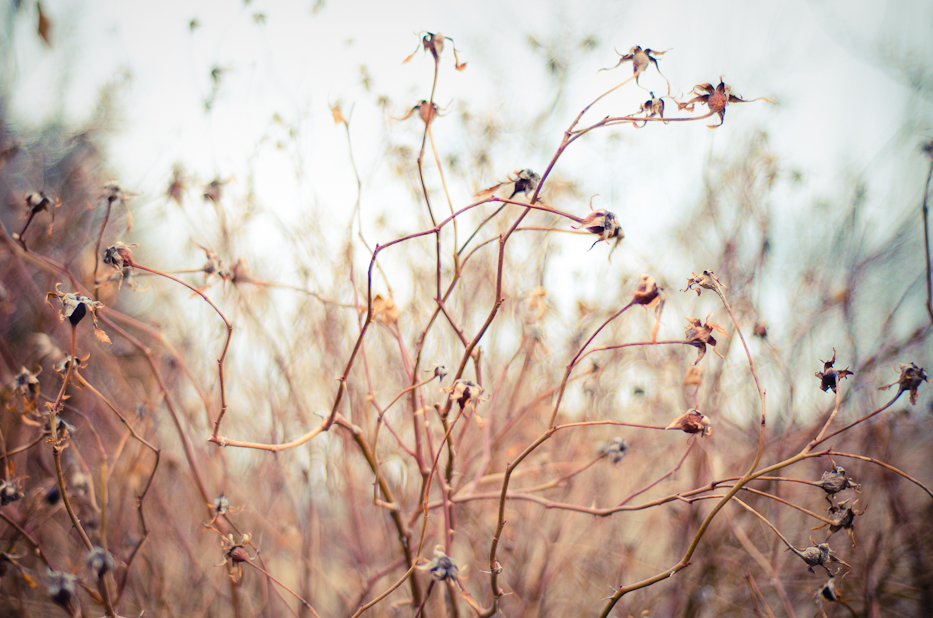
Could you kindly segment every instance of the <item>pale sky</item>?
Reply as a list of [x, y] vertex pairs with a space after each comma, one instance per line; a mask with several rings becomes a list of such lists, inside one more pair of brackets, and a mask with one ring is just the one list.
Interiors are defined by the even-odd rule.
[[[91, 117], [101, 88], [128, 73], [116, 101], [116, 128], [105, 143], [114, 178], [139, 195], [133, 203], [138, 223], [146, 223], [146, 203], [163, 203], [172, 165], [178, 162], [202, 185], [215, 177], [230, 179], [229, 193], [245, 193], [251, 169], [257, 198], [284, 220], [315, 219], [323, 229], [344, 229], [356, 197], [345, 135], [333, 122], [328, 106], [339, 101], [352, 119], [353, 148], [363, 181], [364, 232], [379, 243], [424, 228], [424, 216], [403, 183], [393, 182], [385, 151], [386, 117], [375, 98], [388, 96], [388, 116], [399, 116], [430, 92], [432, 60], [420, 52], [408, 65], [401, 62], [417, 47], [419, 30], [452, 36], [467, 71], [456, 73], [448, 45], [435, 100], [449, 109], [433, 130], [442, 153], [461, 149], [467, 139], [457, 118], [463, 110], [498, 121], [506, 135], [492, 155], [493, 174], [467, 173], [448, 177], [455, 208], [471, 203], [471, 194], [520, 168], [543, 169], [573, 116], [588, 102], [632, 73], [630, 64], [602, 73], [633, 45], [671, 51], [658, 58], [674, 94], [684, 98], [694, 85], [724, 78], [740, 96], [774, 100], [729, 106], [724, 127], [711, 132], [704, 122], [601, 133], [572, 146], [555, 170], [555, 177], [575, 178], [583, 195], [601, 194], [596, 203], [617, 213], [627, 235], [610, 268], [601, 250], [575, 257], [575, 270], [621, 268], [639, 273], [648, 259], [674, 274], [701, 268], [675, 252], [659, 252], [658, 238], [697, 204], [708, 160], [740, 150], [755, 132], [766, 132], [782, 169], [800, 171], [803, 182], [775, 187], [776, 229], [789, 234], [817, 201], [844, 202], [858, 178], [868, 183], [867, 214], [879, 226], [893, 226], [917, 210], [926, 163], [916, 150], [933, 136], [933, 4], [926, 2], [645, 2], [572, 3], [568, 2], [327, 2], [315, 10], [314, 2], [140, 2], [51, 0], [43, 4], [54, 26], [50, 50], [35, 35], [35, 5], [29, 6], [13, 21], [15, 46], [4, 67], [11, 84], [8, 123], [34, 128], [60, 116], [79, 127]], [[571, 64], [563, 94], [540, 124], [530, 122], [551, 108], [552, 80], [528, 40], [533, 36], [539, 43], [564, 49]], [[591, 117], [634, 112], [647, 93], [631, 84], [595, 106]], [[387, 125], [393, 140], [418, 147], [422, 124], [415, 119]], [[274, 254], [277, 238], [259, 221], [255, 253]], [[796, 250], [811, 241], [806, 232], [780, 246], [775, 259], [792, 261]], [[185, 207], [193, 212], [202, 207], [199, 184], [193, 184]], [[203, 104], [212, 94], [211, 69], [222, 71], [210, 114]], [[641, 79], [646, 87], [661, 91], [665, 84], [652, 70]], [[586, 200], [554, 205], [584, 215]], [[361, 65], [374, 80], [368, 93], [361, 85]], [[571, 237], [575, 254], [590, 242]], [[596, 43], [584, 52], [578, 44], [590, 36]], [[583, 289], [604, 285], [598, 276]], [[197, 242], [211, 242], [206, 230]]]

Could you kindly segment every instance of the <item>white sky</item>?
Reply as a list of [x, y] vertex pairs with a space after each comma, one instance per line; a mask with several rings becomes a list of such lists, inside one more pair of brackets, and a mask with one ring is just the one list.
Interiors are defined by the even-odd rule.
[[[712, 132], [701, 123], [650, 127], [644, 131], [620, 130], [615, 141], [600, 133], [571, 147], [554, 174], [579, 179], [582, 194], [600, 193], [598, 204], [617, 212], [627, 236], [617, 264], [640, 271], [639, 263], [646, 255], [659, 262], [655, 238], [696, 204], [709, 158], [740, 149], [754, 131], [765, 131], [782, 168], [802, 171], [803, 184], [775, 193], [786, 234], [817, 200], [844, 201], [855, 178], [869, 181], [868, 214], [887, 226], [917, 207], [925, 163], [916, 151], [919, 142], [933, 138], [933, 3], [921, 1], [651, 2], [438, 2], [330, 1], [312, 13], [313, 2], [143, 2], [49, 0], [43, 4], [54, 25], [52, 49], [45, 48], [34, 34], [35, 6], [27, 6], [16, 22], [10, 122], [33, 128], [59, 116], [79, 124], [91, 116], [101, 87], [124, 70], [133, 75], [118, 100], [118, 129], [108, 141], [113, 174], [127, 188], [142, 195], [132, 203], [138, 212], [149, 200], [160, 200], [176, 161], [201, 183], [216, 177], [233, 179], [229, 192], [245, 191], [249, 167], [253, 165], [257, 200], [280, 206], [281, 218], [316, 217], [322, 226], [343, 230], [356, 196], [343, 129], [333, 124], [328, 105], [341, 100], [346, 114], [352, 105], [354, 151], [364, 183], [363, 203], [368, 237], [381, 243], [424, 226], [406, 187], [385, 189], [391, 172], [384, 158], [384, 117], [374, 100], [381, 93], [391, 98], [390, 113], [397, 116], [430, 92], [431, 58], [420, 53], [407, 66], [400, 63], [419, 43], [415, 33], [426, 29], [453, 37], [467, 71], [455, 73], [448, 47], [435, 99], [452, 110], [434, 126], [442, 153], [463, 145], [456, 118], [463, 109], [500, 120], [508, 137], [493, 154], [498, 175], [451, 183], [455, 207], [469, 203], [471, 193], [521, 167], [543, 170], [570, 119], [585, 104], [629, 75], [631, 65], [600, 73], [633, 45], [670, 50], [659, 62], [675, 93], [684, 96], [695, 84], [714, 81], [722, 73], [735, 92], [747, 98], [770, 97], [777, 105], [760, 102], [729, 107], [724, 127]], [[528, 42], [529, 36], [566, 46], [574, 61], [565, 92], [552, 113], [533, 135], [511, 130], [549, 107], [550, 80]], [[646, 93], [630, 84], [592, 109], [593, 118], [636, 110]], [[420, 120], [389, 125], [397, 140], [418, 147]], [[606, 267], [605, 253], [595, 250], [576, 259], [575, 272]], [[214, 66], [225, 70], [211, 113], [204, 111]], [[675, 257], [661, 265], [684, 274], [701, 266]], [[375, 82], [371, 93], [360, 86], [360, 66], [364, 64]], [[585, 54], [574, 46], [586, 36], [596, 37], [597, 49]], [[643, 83], [656, 90], [664, 87], [657, 75], [647, 74]], [[202, 208], [196, 184], [185, 208]], [[284, 125], [271, 121], [275, 115], [297, 131], [292, 142]], [[256, 253], [275, 249], [274, 238], [266, 248], [258, 235]], [[374, 223], [381, 214], [393, 219], [385, 230]], [[586, 205], [555, 204], [583, 215]], [[783, 246], [788, 259], [796, 248], [790, 241]], [[202, 25], [193, 32], [188, 27], [192, 18]]]

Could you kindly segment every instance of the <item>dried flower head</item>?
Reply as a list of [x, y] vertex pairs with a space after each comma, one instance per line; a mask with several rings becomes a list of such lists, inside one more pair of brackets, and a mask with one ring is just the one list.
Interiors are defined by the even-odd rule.
[[177, 164], [172, 167], [172, 179], [166, 192], [167, 196], [174, 201], [177, 205], [181, 206], [185, 191], [187, 182], [183, 170], [180, 165]]
[[855, 517], [864, 514], [865, 510], [859, 511], [853, 509], [858, 500], [847, 506], [848, 499], [837, 505], [833, 505], [829, 508], [830, 518], [833, 523], [829, 525], [831, 535], [842, 529], [844, 529], [852, 542], [853, 547], [857, 547], [854, 534], [854, 523]]
[[614, 436], [607, 445], [600, 449], [600, 453], [605, 454], [612, 464], [618, 464], [624, 456], [628, 448], [623, 438], [616, 436]]
[[113, 556], [107, 551], [101, 547], [95, 546], [88, 554], [86, 561], [88, 568], [95, 574], [98, 579], [102, 578], [107, 572], [111, 572], [115, 567], [115, 562]]
[[540, 182], [540, 176], [530, 169], [514, 170], [509, 176], [507, 181], [500, 182], [475, 194], [475, 197], [485, 197], [490, 195], [501, 187], [512, 185], [512, 190], [508, 199], [513, 199], [517, 194], [522, 193], [529, 199], [532, 197]]
[[448, 373], [446, 366], [442, 365], [438, 365], [431, 369], [427, 369], [423, 371], [433, 372], [433, 376], [438, 378], [441, 383]]
[[531, 198], [540, 181], [540, 175], [529, 169], [523, 169], [516, 172], [517, 177], [514, 181], [514, 186], [511, 194], [510, 199], [519, 193], [523, 193], [527, 198]]
[[435, 581], [457, 580], [458, 574], [458, 567], [454, 562], [444, 551], [444, 547], [438, 544], [434, 549], [432, 560], [425, 564], [416, 568], [429, 571]]
[[219, 203], [222, 197], [224, 181], [215, 178], [204, 188], [202, 196], [205, 201], [210, 201], [214, 203]]
[[461, 411], [472, 402], [475, 404], [480, 398], [483, 392], [483, 387], [471, 381], [464, 379], [458, 379], [449, 387], [442, 389], [445, 392], [450, 393], [450, 398], [458, 403]]
[[61, 282], [55, 285], [55, 291], [47, 293], [46, 302], [51, 307], [50, 298], [57, 298], [61, 303], [60, 320], [69, 319], [70, 324], [75, 327], [90, 311], [96, 336], [100, 341], [110, 344], [111, 340], [98, 324], [96, 312], [103, 304], [86, 296], [73, 293], [64, 293], [60, 291]]
[[[56, 373], [63, 375], [67, 372], [71, 364], [72, 356], [66, 356], [53, 365], [52, 368]], [[76, 370], [85, 368], [90, 357], [89, 353], [82, 357], [76, 357], [76, 363], [74, 369]]]
[[652, 307], [658, 304], [660, 299], [660, 289], [653, 277], [647, 274], [642, 274], [639, 279], [639, 284], [633, 296], [633, 302], [647, 307]]
[[242, 563], [252, 561], [244, 546], [250, 541], [251, 537], [249, 533], [242, 535], [241, 540], [236, 542], [232, 533], [225, 536], [221, 536], [219, 540], [224, 551], [224, 556], [223, 561], [215, 566], [223, 566], [230, 563], [229, 576], [236, 583], [242, 579]]
[[711, 346], [716, 354], [721, 358], [725, 358], [716, 350], [717, 340], [711, 335], [714, 330], [718, 332], [722, 335], [728, 337], [728, 333], [721, 327], [708, 321], [710, 316], [707, 316], [705, 324], [701, 322], [698, 318], [686, 317], [688, 324], [685, 330], [685, 339], [688, 344], [692, 345], [698, 349], [698, 356], [695, 365], [705, 356], [707, 344]]
[[613, 67], [600, 70], [610, 70], [616, 68], [626, 62], [631, 61], [633, 64], [633, 73], [637, 83], [640, 75], [649, 68], [650, 64], [654, 64], [660, 76], [664, 77], [659, 68], [657, 60], [654, 56], [659, 56], [672, 50], [656, 51], [649, 48], [644, 49], [639, 46], [635, 46], [630, 49], [628, 54], [621, 54], [617, 51], [615, 52], [621, 56], [619, 62]]
[[225, 281], [231, 279], [231, 274], [230, 270], [219, 257], [217, 253], [205, 247], [198, 245], [201, 249], [205, 251], [207, 262], [203, 265], [201, 269], [205, 274], [205, 282], [211, 274], [216, 275]]
[[440, 116], [439, 108], [436, 103], [430, 103], [426, 100], [422, 99], [403, 116], [396, 119], [400, 121], [408, 119], [410, 117], [417, 111], [419, 116], [426, 125], [431, 123], [437, 116]]
[[741, 98], [731, 93], [731, 87], [725, 84], [720, 75], [720, 83], [715, 87], [708, 83], [701, 84], [694, 87], [693, 91], [697, 96], [685, 103], [679, 103], [679, 108], [693, 111], [695, 104], [698, 103], [708, 106], [709, 112], [719, 114], [721, 121], [719, 125], [707, 125], [711, 128], [715, 129], [722, 125], [724, 121], [725, 107], [731, 103], [736, 103], [749, 102], [762, 99], [766, 101], [771, 102], [767, 98], [763, 97], [749, 101]]
[[[823, 586], [814, 593], [814, 602], [821, 608], [824, 601], [841, 603], [846, 604], [850, 599], [843, 598], [835, 583], [835, 577], [830, 576]], [[827, 615], [823, 612], [824, 617]]]
[[124, 190], [118, 183], [117, 179], [112, 179], [102, 188], [101, 199], [106, 199], [108, 203], [120, 202], [124, 202], [132, 197], [132, 194]]
[[0, 481], [0, 506], [5, 506], [13, 502], [20, 500], [24, 495], [22, 488], [23, 478]]
[[41, 365], [35, 373], [29, 371], [26, 367], [22, 367], [20, 372], [15, 376], [10, 386], [14, 396], [21, 396], [26, 407], [26, 412], [35, 410], [37, 406], [37, 402], [40, 391], [40, 384], [38, 377], [42, 371]]
[[758, 320], [755, 324], [753, 330], [753, 335], [762, 339], [766, 339], [768, 335], [767, 330], [767, 326], [765, 322]]
[[372, 305], [372, 312], [373, 320], [379, 323], [386, 324], [396, 324], [399, 316], [399, 310], [391, 295], [384, 298], [379, 293], [373, 298]]
[[102, 259], [105, 264], [112, 266], [116, 270], [113, 275], [118, 284], [118, 289], [122, 284], [126, 271], [134, 267], [133, 257], [131, 248], [139, 245], [135, 243], [131, 245], [118, 241], [104, 251]]
[[[710, 270], [704, 270], [699, 276], [694, 272], [688, 280], [688, 284], [686, 288], [680, 291], [685, 292], [692, 289], [696, 291], [699, 297], [701, 293], [700, 287], [721, 293], [720, 288], [728, 290], [728, 287], [720, 282], [717, 276]], [[696, 288], [692, 287], [695, 285], [699, 287]]]
[[847, 368], [842, 370], [836, 370], [833, 366], [836, 359], [836, 352], [834, 347], [831, 361], [821, 361], [825, 364], [823, 372], [816, 372], [815, 376], [821, 379], [820, 389], [825, 392], [830, 389], [835, 393], [837, 392], [837, 385], [839, 380], [855, 374]]
[[109, 247], [104, 251], [102, 260], [105, 264], [113, 266], [116, 269], [121, 270], [125, 267], [132, 267], [134, 266], [131, 248], [139, 245], [135, 243], [131, 245], [118, 241], [113, 245]]
[[853, 489], [857, 491], [860, 487], [855, 481], [848, 477], [844, 468], [840, 466], [835, 466], [833, 470], [823, 473], [820, 480], [814, 484], [821, 487], [826, 493], [828, 497], [834, 495], [847, 489]]
[[[662, 119], [664, 118], [664, 103], [663, 98], [656, 97], [653, 91], [651, 94], [651, 98], [643, 103], [640, 107], [638, 113], [645, 113], [645, 119], [657, 116]], [[640, 127], [636, 122], [633, 124], [636, 128], [642, 128], [648, 124], [646, 119]], [[667, 124], [666, 120], [663, 124]]]
[[229, 511], [230, 507], [230, 500], [222, 492], [220, 496], [213, 501], [213, 509], [216, 515], [220, 516], [225, 514]]
[[813, 566], [822, 566], [831, 577], [835, 574], [826, 566], [829, 563], [838, 563], [851, 568], [848, 564], [835, 556], [827, 542], [801, 549], [794, 547], [791, 548], [797, 555], [803, 559], [808, 566], [809, 573], [815, 573]]
[[36, 215], [44, 211], [49, 212], [52, 218], [52, 222], [48, 231], [50, 238], [54, 224], [54, 210], [51, 208], [60, 206], [61, 201], [57, 199], [53, 201], [45, 193], [41, 192], [31, 192], [24, 195], [24, 200], [26, 212], [25, 215], [26, 222], [21, 231], [13, 234], [13, 238], [18, 241], [25, 250], [26, 246], [23, 236]]
[[880, 387], [879, 390], [886, 390], [895, 385], [899, 386], [898, 396], [905, 391], [909, 391], [909, 400], [912, 405], [916, 405], [918, 398], [918, 389], [921, 384], [930, 380], [925, 373], [924, 369], [911, 362], [910, 364], [899, 364], [899, 370], [901, 374], [896, 382]]
[[712, 432], [712, 424], [709, 418], [701, 413], [697, 409], [693, 409], [678, 417], [665, 428], [669, 430], [678, 429], [690, 434], [700, 433], [702, 437], [710, 436]]
[[590, 250], [600, 242], [607, 241], [621, 235], [624, 236], [615, 214], [604, 209], [593, 210], [591, 197], [590, 202], [590, 207], [591, 213], [581, 220], [579, 226], [571, 226], [575, 229], [585, 228], [589, 232], [600, 237], [591, 245]]
[[48, 594], [52, 601], [61, 607], [72, 616], [78, 615], [79, 607], [77, 600], [77, 578], [72, 574], [53, 570], [48, 567], [46, 575], [46, 589]]
[[[444, 41], [448, 40], [453, 44], [453, 39], [445, 36], [440, 33], [434, 33], [426, 32], [413, 53], [404, 60], [402, 64], [408, 63], [417, 53], [420, 48], [431, 53], [436, 65], [440, 63], [440, 57], [444, 49]], [[466, 63], [460, 63], [458, 59], [456, 47], [454, 45], [453, 52], [455, 63], [455, 69], [462, 72], [466, 67]]]

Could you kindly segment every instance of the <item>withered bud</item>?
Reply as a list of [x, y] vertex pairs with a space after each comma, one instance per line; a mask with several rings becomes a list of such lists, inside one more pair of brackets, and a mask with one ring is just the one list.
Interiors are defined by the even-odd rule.
[[617, 237], [622, 234], [620, 225], [615, 214], [604, 209], [592, 210], [592, 197], [590, 203], [590, 208], [592, 212], [582, 219], [579, 226], [571, 226], [575, 229], [585, 228], [590, 233], [598, 235], [600, 237], [591, 245], [590, 250], [597, 244]]
[[73, 575], [69, 573], [54, 571], [47, 567], [46, 580], [46, 586], [47, 592], [52, 601], [67, 611], [71, 615], [76, 615], [78, 610], [78, 606], [76, 598], [77, 592], [77, 578]]
[[442, 389], [445, 392], [451, 393], [451, 398], [459, 404], [461, 411], [470, 403], [480, 398], [484, 388], [471, 381], [463, 379], [458, 379], [449, 387]]
[[115, 567], [115, 562], [113, 557], [109, 552], [96, 545], [88, 554], [86, 561], [88, 568], [95, 574], [98, 579], [102, 578], [107, 572], [111, 572]]
[[912, 405], [916, 405], [918, 398], [918, 389], [921, 384], [930, 380], [923, 369], [912, 362], [908, 364], [899, 364], [899, 370], [901, 374], [898, 380], [891, 384], [880, 387], [879, 390], [886, 390], [895, 385], [899, 385], [899, 390], [898, 395], [905, 391], [909, 391], [909, 400]]
[[658, 304], [660, 297], [660, 290], [654, 278], [647, 274], [642, 274], [639, 279], [639, 284], [633, 296], [633, 302], [648, 307], [652, 307]]
[[5, 481], [0, 482], [0, 506], [5, 506], [22, 498], [25, 495], [19, 486], [19, 481]]
[[755, 324], [753, 330], [753, 334], [758, 337], [762, 339], [766, 339], [768, 335], [767, 334], [767, 326], [764, 322], [759, 320]]
[[665, 429], [670, 430], [675, 429], [679, 429], [689, 434], [693, 434], [700, 433], [702, 437], [710, 436], [712, 432], [712, 424], [709, 418], [698, 411], [694, 409], [678, 417], [668, 425]]
[[133, 267], [134, 265], [131, 247], [138, 246], [137, 244], [129, 245], [119, 241], [106, 249], [103, 254], [103, 262], [121, 271], [126, 267]]
[[[688, 280], [688, 284], [686, 288], [680, 291], [685, 292], [692, 289], [696, 290], [698, 297], [701, 292], [700, 288], [721, 292], [720, 288], [728, 290], [728, 287], [720, 282], [717, 276], [710, 270], [704, 270], [699, 276], [694, 272]], [[696, 288], [692, 287], [695, 285], [699, 287]]]
[[850, 375], [855, 374], [847, 368], [842, 370], [836, 370], [833, 366], [836, 359], [836, 352], [833, 347], [833, 355], [831, 361], [821, 361], [825, 364], [823, 372], [816, 372], [815, 376], [821, 379], [820, 388], [824, 392], [830, 389], [836, 394], [838, 381]]
[[624, 456], [628, 448], [623, 438], [616, 436], [611, 439], [607, 445], [600, 449], [600, 452], [605, 454], [612, 464], [618, 464]]

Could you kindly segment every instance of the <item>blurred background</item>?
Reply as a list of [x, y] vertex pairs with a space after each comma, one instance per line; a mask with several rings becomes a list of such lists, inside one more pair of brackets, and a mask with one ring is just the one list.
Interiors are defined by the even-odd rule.
[[[69, 353], [70, 331], [42, 301], [57, 283], [100, 299], [112, 346], [79, 329], [78, 355], [92, 354], [81, 374], [98, 392], [75, 386], [62, 417], [77, 427], [63, 458], [85, 521], [118, 559], [113, 582], [122, 615], [278, 615], [308, 611], [254, 570], [231, 582], [217, 534], [249, 532], [268, 569], [325, 615], [348, 615], [399, 580], [409, 568], [397, 537], [407, 529], [427, 561], [439, 542], [460, 566], [462, 585], [483, 608], [492, 603], [487, 570], [504, 467], [546, 430], [564, 368], [597, 327], [628, 302], [643, 272], [663, 288], [657, 340], [682, 340], [687, 317], [707, 318], [731, 334], [693, 368], [697, 350], [675, 344], [594, 353], [578, 366], [561, 403], [559, 422], [610, 420], [663, 427], [694, 405], [713, 420], [713, 436], [698, 442], [678, 433], [592, 425], [558, 433], [521, 464], [510, 491], [585, 508], [610, 508], [682, 465], [638, 498], [646, 503], [744, 473], [757, 448], [759, 401], [731, 317], [713, 293], [680, 293], [691, 273], [713, 269], [724, 284], [767, 394], [768, 430], [764, 466], [787, 458], [814, 437], [836, 403], [813, 376], [832, 355], [855, 373], [842, 383], [836, 429], [882, 407], [897, 391], [876, 390], [898, 379], [898, 363], [933, 366], [923, 207], [928, 189], [933, 135], [933, 7], [924, 2], [590, 3], [253, 2], [7, 2], [0, 9], [0, 186], [3, 224], [0, 377], [10, 411], [0, 425], [22, 498], [0, 509], [7, 517], [3, 551], [13, 558], [0, 590], [12, 613], [50, 612], [43, 567], [11, 520], [32, 534], [57, 568], [90, 581], [80, 543], [52, 490], [57, 483], [50, 448], [41, 438], [38, 417], [16, 390], [21, 368], [35, 375], [50, 402], [62, 384], [52, 367]], [[534, 212], [505, 245], [501, 308], [463, 377], [482, 383], [487, 399], [451, 433], [458, 454], [449, 479], [450, 515], [443, 516], [441, 482], [433, 476], [429, 517], [420, 517], [419, 496], [447, 430], [432, 405], [448, 401], [437, 382], [415, 389], [382, 415], [391, 400], [441, 363], [454, 373], [465, 350], [461, 336], [436, 312], [434, 234], [381, 251], [370, 281], [383, 303], [349, 374], [338, 412], [362, 433], [340, 426], [280, 454], [208, 444], [221, 403], [217, 364], [227, 331], [210, 306], [176, 283], [135, 270], [114, 279], [99, 252], [118, 241], [132, 243], [135, 262], [176, 276], [209, 296], [235, 327], [223, 365], [227, 407], [222, 433], [230, 439], [279, 444], [303, 435], [329, 415], [365, 316], [371, 250], [432, 226], [424, 191], [439, 221], [522, 168], [543, 174], [577, 113], [633, 73], [618, 57], [637, 45], [664, 53], [643, 75], [593, 104], [579, 126], [636, 112], [654, 93], [672, 118], [697, 84], [724, 82], [749, 103], [731, 103], [719, 128], [718, 119], [599, 128], [576, 141], [560, 156], [540, 194], [546, 204], [581, 218], [598, 207], [615, 212], [625, 237], [592, 247], [594, 236], [572, 234], [572, 220]], [[677, 501], [602, 518], [519, 498], [507, 501], [501, 608], [505, 615], [597, 615], [614, 587], [654, 575], [679, 560], [712, 504]], [[668, 582], [623, 597], [614, 615], [808, 615], [825, 577], [813, 575], [758, 518], [729, 504], [704, 537], [690, 567]], [[839, 585], [857, 616], [933, 614], [930, 494], [871, 460], [839, 463], [862, 485], [857, 548], [839, 531], [830, 543], [853, 570]], [[487, 203], [460, 216], [440, 234], [446, 308], [468, 341], [479, 332], [495, 301], [496, 243], [521, 210]], [[933, 478], [928, 445], [933, 399], [924, 385], [914, 406], [903, 395], [891, 409], [834, 441], [832, 448], [892, 464], [929, 488]], [[770, 498], [745, 497], [801, 548], [820, 521]], [[635, 306], [603, 331], [594, 345], [650, 341], [656, 314]], [[371, 611], [379, 615], [413, 615], [431, 576], [421, 571]], [[419, 42], [425, 30], [447, 36], [432, 97], [440, 109], [428, 137], [414, 105], [431, 97], [435, 63]], [[826, 515], [824, 491], [806, 484], [763, 481], [756, 488]], [[163, 454], [139, 522], [136, 500], [152, 474], [152, 452], [128, 435], [112, 404]], [[473, 612], [455, 587], [437, 587], [423, 613]], [[35, 215], [22, 234], [28, 251], [12, 238], [26, 226], [24, 195], [35, 190], [61, 203]], [[813, 482], [833, 464], [824, 458], [801, 462], [779, 474]], [[377, 476], [395, 496], [403, 526], [372, 500]], [[109, 504], [101, 497], [101, 462], [109, 462]], [[611, 464], [618, 439], [626, 443], [626, 458]], [[228, 496], [234, 512], [217, 513], [220, 495]], [[850, 615], [843, 605], [828, 604], [827, 615]], [[426, 140], [422, 183], [416, 160]]]

